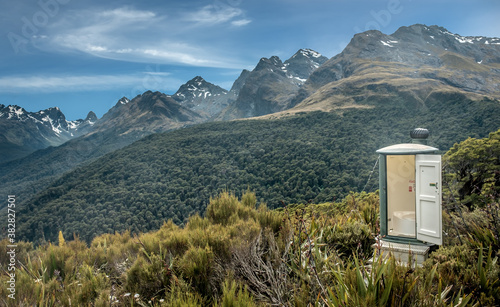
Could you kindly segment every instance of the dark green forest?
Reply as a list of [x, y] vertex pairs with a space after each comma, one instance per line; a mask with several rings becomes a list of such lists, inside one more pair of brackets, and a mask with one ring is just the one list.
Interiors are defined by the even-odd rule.
[[437, 96], [424, 106], [407, 105], [403, 102], [386, 104], [380, 102], [372, 109], [345, 110], [341, 113], [328, 113], [316, 112], [272, 120], [250, 120], [208, 123], [161, 134], [152, 135], [73, 171], [65, 175], [25, 204], [18, 215], [18, 234], [24, 239], [39, 243], [56, 240], [59, 230], [68, 238], [76, 234], [83, 240], [89, 242], [97, 235], [130, 230], [133, 234], [160, 228], [164, 221], [172, 219], [175, 224], [182, 225], [190, 215], [205, 212], [209, 199], [222, 191], [254, 191], [259, 202], [266, 202], [268, 207], [277, 208], [284, 204], [330, 202], [341, 199], [350, 192], [373, 191], [378, 188], [378, 176], [375, 172], [368, 181], [372, 169], [377, 159], [376, 150], [387, 145], [410, 142], [409, 133], [414, 127], [426, 127], [432, 132], [428, 143], [445, 152], [457, 142], [469, 137], [483, 137], [498, 129], [499, 123], [496, 114], [500, 114], [500, 103], [488, 99], [478, 102], [471, 101], [459, 95], [444, 96], [442, 104]]

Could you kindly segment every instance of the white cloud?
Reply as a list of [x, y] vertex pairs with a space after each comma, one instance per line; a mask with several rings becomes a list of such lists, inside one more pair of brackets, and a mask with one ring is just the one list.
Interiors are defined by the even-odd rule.
[[178, 84], [180, 81], [171, 77], [169, 73], [156, 71], [151, 70], [143, 73], [120, 75], [96, 75], [62, 76], [63, 75], [52, 76], [41, 75], [35, 76], [10, 76], [0, 77], [0, 92], [9, 93], [41, 92], [43, 93], [75, 91], [105, 90], [123, 87], [141, 87], [145, 90], [149, 89], [153, 90], [162, 88], [165, 89], [170, 87], [170, 84]]
[[91, 45], [87, 47], [89, 49], [87, 50], [98, 52], [103, 52], [108, 51], [106, 47], [100, 46], [95, 46]]
[[232, 25], [240, 27], [238, 26], [244, 26], [252, 22], [250, 21], [252, 20], [246, 19], [242, 19], [240, 20], [236, 20], [231, 22]]
[[124, 48], [122, 49], [118, 49], [114, 51], [117, 53], [132, 53], [133, 51], [133, 49], [129, 48]]
[[205, 25], [210, 25], [224, 23], [230, 21], [236, 17], [243, 15], [243, 11], [238, 8], [227, 6], [225, 7], [212, 5], [208, 5], [193, 13], [190, 13], [184, 18], [188, 21], [197, 23]]
[[140, 20], [139, 21], [156, 17], [156, 13], [149, 11], [144, 11], [136, 10], [125, 7], [119, 8], [112, 10], [100, 12], [102, 13], [97, 14], [104, 17], [110, 17], [114, 19], [121, 20], [129, 22], [134, 21]]
[[208, 5], [193, 13], [171, 12], [169, 16], [159, 13], [127, 7], [104, 11], [90, 10], [69, 12], [58, 21], [47, 27], [47, 35], [42, 39], [37, 39], [35, 45], [41, 49], [51, 52], [57, 52], [78, 51], [104, 58], [131, 62], [190, 65], [195, 66], [227, 68], [238, 68], [248, 66], [235, 59], [228, 58], [228, 54], [224, 54], [225, 50], [219, 50], [213, 42], [208, 45], [202, 43], [204, 39], [203, 32], [199, 31], [199, 26], [211, 26], [226, 23], [239, 27], [249, 24], [251, 20], [244, 18], [244, 13], [241, 9], [228, 6], [221, 7], [212, 5]]
[[167, 76], [172, 74], [167, 72], [152, 71], [148, 71], [144, 73], [148, 75], [161, 76]]

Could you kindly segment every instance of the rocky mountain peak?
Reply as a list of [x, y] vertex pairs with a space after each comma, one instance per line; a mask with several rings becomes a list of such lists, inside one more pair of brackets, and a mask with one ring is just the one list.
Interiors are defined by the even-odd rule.
[[244, 85], [246, 81], [246, 80], [250, 74], [250, 71], [245, 69], [244, 69], [241, 73], [240, 75], [233, 84], [231, 88], [230, 92], [236, 92], [237, 95], [241, 89]]
[[123, 98], [119, 99], [116, 105], [118, 106], [119, 105], [124, 105], [129, 103], [131, 101], [126, 97], [121, 97]]
[[300, 81], [305, 82], [312, 72], [318, 68], [329, 59], [319, 53], [311, 49], [300, 49], [289, 59], [285, 61], [284, 65], [289, 78], [294, 78]]
[[197, 84], [199, 86], [200, 86], [204, 83], [207, 82], [200, 76], [196, 76], [196, 77], [189, 81], [189, 82]]
[[[423, 104], [428, 98], [428, 93], [447, 92], [459, 92], [465, 95], [483, 95], [491, 97], [500, 97], [499, 81], [500, 73], [498, 66], [500, 62], [500, 39], [479, 36], [469, 37], [453, 33], [442, 27], [417, 24], [406, 27], [402, 27], [392, 34], [388, 35], [376, 30], [372, 30], [356, 34], [342, 52], [329, 60], [314, 71], [294, 99], [292, 105], [302, 104], [310, 110], [313, 104], [324, 107], [321, 103], [333, 101], [340, 104], [360, 100], [359, 92], [364, 97], [375, 97], [381, 93], [389, 93], [395, 97], [399, 95], [404, 96], [403, 101], [408, 101], [408, 97], [414, 97]], [[366, 99], [370, 103], [375, 99]], [[357, 97], [353, 99], [344, 97]]]
[[[93, 122], [81, 119], [73, 121], [68, 121], [62, 111], [57, 107], [53, 107], [35, 112], [28, 112], [24, 108], [14, 105], [0, 105], [0, 126], [5, 128], [0, 130], [0, 138], [9, 145], [4, 148], [10, 148], [11, 153], [4, 154], [2, 151], [3, 158], [0, 158], [0, 163], [12, 159], [21, 157], [34, 151], [40, 149], [50, 146], [58, 146], [69, 140], [89, 132], [92, 127]], [[93, 117], [89, 114], [87, 118], [97, 118], [93, 112]], [[5, 131], [10, 132], [5, 135]]]
[[59, 127], [53, 129], [57, 130], [59, 128], [68, 129], [68, 123], [64, 115], [58, 107], [53, 107], [43, 110], [36, 112], [28, 112], [23, 108], [16, 105], [10, 105], [6, 107], [4, 105], [0, 105], [0, 117], [10, 120], [15, 120], [23, 122], [30, 121], [36, 123], [47, 123], [54, 127]]
[[332, 61], [337, 61], [342, 57], [344, 60], [343, 67], [348, 62], [352, 63], [354, 59], [366, 59], [389, 62], [396, 62], [419, 68], [425, 65], [436, 67], [440, 67], [445, 64], [442, 57], [447, 53], [456, 53], [456, 55], [474, 59], [477, 63], [500, 63], [500, 55], [498, 51], [500, 47], [500, 39], [480, 36], [463, 36], [452, 33], [443, 27], [435, 26], [428, 26], [420, 24], [400, 28], [391, 35], [384, 34], [376, 30], [372, 30], [356, 34], [348, 45], [341, 54], [337, 55]]
[[436, 25], [428, 26], [421, 24], [416, 24], [414, 25], [401, 27], [395, 32], [391, 36], [407, 41], [411, 41], [421, 43], [423, 42], [430, 43], [429, 38], [441, 43], [447, 41], [462, 44], [483, 44], [487, 45], [491, 44], [496, 45], [494, 44], [500, 45], [500, 38], [495, 38], [480, 36], [463, 36], [451, 32], [445, 28]]
[[259, 62], [255, 68], [254, 71], [267, 70], [273, 71], [277, 69], [279, 70], [283, 70], [284, 69], [284, 65], [280, 58], [277, 56], [273, 56], [269, 58], [262, 57]]
[[48, 116], [52, 119], [58, 122], [62, 122], [61, 123], [66, 121], [66, 119], [64, 115], [58, 107], [52, 107], [38, 112], [36, 112], [42, 115]]
[[23, 121], [27, 119], [27, 114], [28, 112], [23, 108], [16, 105], [12, 105], [6, 106], [2, 104], [0, 106], [0, 117], [2, 117], [8, 119], [15, 119]]
[[278, 67], [282, 65], [282, 63], [281, 59], [277, 56], [272, 56], [269, 60], [271, 64]]
[[305, 49], [300, 49], [292, 58], [299, 56], [299, 55], [303, 56], [307, 58], [319, 58], [323, 57], [320, 53], [315, 51], [311, 49], [307, 49], [307, 48]]
[[177, 92], [171, 97], [176, 101], [185, 107], [197, 112], [210, 116], [220, 112], [222, 105], [226, 106], [226, 99], [224, 98], [228, 93], [228, 91], [216, 85], [206, 81], [205, 79], [200, 76], [196, 76], [181, 86]]
[[273, 56], [269, 58], [262, 57], [252, 72], [244, 73], [239, 77], [244, 79], [237, 83], [241, 88], [238, 96], [234, 103], [223, 110], [219, 117], [221, 119], [232, 119], [237, 118], [259, 116], [281, 111], [289, 107], [291, 101], [298, 90], [304, 83], [311, 73], [327, 61], [327, 58], [312, 49], [300, 49], [289, 59], [284, 62], [277, 56]]
[[190, 123], [196, 122], [202, 119], [202, 116], [195, 112], [184, 107], [172, 98], [172, 96], [161, 92], [149, 90], [135, 97], [127, 103], [111, 109], [100, 119], [95, 124], [94, 131], [101, 133], [107, 133], [112, 130], [116, 133], [126, 135], [125, 139], [135, 140], [140, 137], [156, 132], [161, 132]]
[[176, 100], [180, 102], [188, 101], [203, 96], [204, 98], [212, 96], [218, 96], [227, 94], [227, 90], [223, 89], [220, 87], [204, 80], [201, 76], [196, 76], [181, 86], [179, 89], [172, 97]]
[[93, 111], [90, 111], [85, 119], [85, 121], [94, 122], [98, 120], [98, 119], [96, 115]]

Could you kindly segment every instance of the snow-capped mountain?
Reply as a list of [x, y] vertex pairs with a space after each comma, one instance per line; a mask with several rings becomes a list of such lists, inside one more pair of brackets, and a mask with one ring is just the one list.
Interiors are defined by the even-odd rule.
[[172, 97], [176, 101], [183, 106], [196, 112], [210, 116], [218, 113], [227, 106], [227, 97], [228, 91], [218, 86], [208, 82], [200, 76], [197, 76], [184, 84], [179, 89]]
[[402, 27], [392, 34], [388, 35], [376, 30], [372, 30], [356, 34], [342, 52], [329, 60], [311, 74], [292, 103], [296, 106], [293, 112], [318, 110], [329, 111], [341, 108], [362, 108], [373, 107], [377, 102], [387, 104], [393, 101], [399, 101], [402, 105], [425, 109], [441, 101], [466, 97], [474, 101], [479, 101], [484, 98], [493, 99], [500, 99], [500, 38], [473, 37], [454, 34], [442, 27], [417, 24], [406, 27]]
[[0, 159], [0, 163], [24, 156], [38, 149], [59, 145], [71, 139], [82, 135], [90, 131], [97, 120], [96, 115], [91, 111], [85, 119], [81, 119], [74, 121], [68, 121], [59, 108], [55, 107], [35, 112], [28, 112], [24, 108], [14, 105], [0, 105], [0, 127], [2, 127], [0, 134], [0, 150], [2, 154]]
[[304, 83], [311, 74], [315, 70], [328, 60], [328, 58], [313, 50], [309, 49], [300, 49], [290, 58], [284, 62], [284, 70], [287, 74], [288, 78], [292, 78], [300, 82], [300, 84]]
[[269, 58], [261, 58], [259, 62], [254, 69], [248, 74], [235, 102], [222, 111], [218, 118], [224, 120], [265, 115], [287, 109], [294, 96], [310, 75], [328, 59], [312, 49], [300, 49], [289, 59], [284, 62], [277, 56], [273, 56]]
[[116, 105], [117, 106], [128, 104], [130, 101], [127, 97], [123, 97], [119, 100], [118, 101]]
[[121, 98], [113, 108], [112, 108], [96, 123], [94, 131], [101, 133], [112, 133], [117, 139], [126, 135], [130, 142], [137, 140], [142, 137], [152, 133], [169, 131], [168, 130], [199, 122], [204, 120], [203, 116], [174, 100], [172, 96], [157, 92], [148, 91], [130, 100], [125, 97]]
[[22, 122], [31, 122], [37, 124], [40, 129], [40, 125], [49, 128], [56, 136], [64, 138], [64, 137], [71, 138], [77, 135], [82, 135], [82, 125], [92, 126], [97, 121], [97, 117], [94, 112], [90, 111], [85, 119], [80, 119], [73, 121], [67, 121], [64, 115], [58, 107], [53, 107], [36, 112], [27, 112], [24, 108], [14, 105], [5, 106], [0, 104], [0, 118], [7, 120], [14, 120]]

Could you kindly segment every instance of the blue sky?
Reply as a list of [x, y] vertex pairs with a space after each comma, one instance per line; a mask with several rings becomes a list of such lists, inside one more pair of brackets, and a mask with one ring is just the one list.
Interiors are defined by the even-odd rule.
[[355, 33], [370, 29], [378, 29], [389, 35], [400, 27], [418, 23], [443, 26], [451, 32], [466, 36], [485, 36], [500, 37], [500, 0], [442, 0], [349, 0], [207, 0], [200, 1], [154, 0], [132, 1], [113, 0], [109, 1], [45, 0], [18, 1], [0, 0], [0, 104], [17, 104], [31, 112], [58, 105], [69, 120], [85, 117], [91, 109], [100, 117], [122, 97], [132, 98], [148, 89], [172, 94], [184, 83], [198, 75], [228, 90], [243, 68], [252, 70], [261, 57], [276, 55], [285, 60], [301, 48], [311, 48], [330, 58], [341, 52]]

